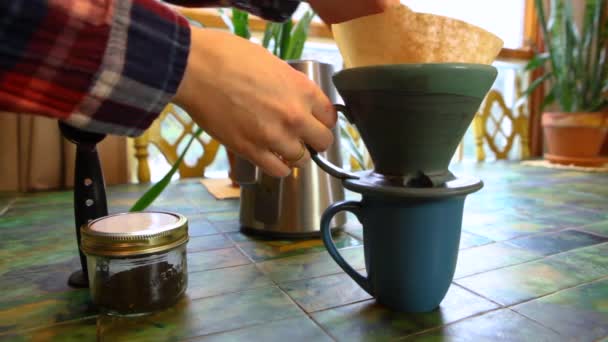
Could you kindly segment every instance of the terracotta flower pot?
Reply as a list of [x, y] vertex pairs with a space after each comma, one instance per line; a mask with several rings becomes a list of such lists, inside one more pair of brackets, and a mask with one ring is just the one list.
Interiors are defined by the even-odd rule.
[[542, 122], [547, 148], [547, 152], [544, 157], [554, 163], [578, 165], [581, 166], [596, 166], [608, 163], [608, 159], [599, 156], [608, 132], [608, 113], [604, 112], [593, 112], [591, 113], [543, 113]]

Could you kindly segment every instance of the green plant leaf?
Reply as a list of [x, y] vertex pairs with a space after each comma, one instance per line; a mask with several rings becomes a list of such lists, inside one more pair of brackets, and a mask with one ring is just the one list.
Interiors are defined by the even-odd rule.
[[163, 192], [170, 182], [172, 177], [177, 171], [182, 161], [191, 145], [196, 137], [197, 139], [202, 132], [202, 128], [198, 128], [196, 132], [192, 135], [184, 149], [178, 158], [169, 171], [160, 181], [155, 184], [142, 195], [134, 205], [130, 208], [129, 212], [135, 212], [145, 210], [149, 205], [153, 203], [156, 198]]
[[281, 24], [277, 23], [273, 23], [273, 39], [274, 43], [273, 50], [273, 54], [278, 57], [280, 57], [280, 42], [282, 34], [283, 27]]
[[543, 111], [545, 107], [555, 102], [556, 94], [556, 88], [554, 87], [552, 87], [550, 91], [546, 94], [542, 103], [541, 102], [540, 110]]
[[597, 107], [592, 109], [591, 111], [604, 111], [604, 112], [608, 110], [608, 99], [604, 98]]
[[522, 97], [526, 97], [528, 96], [535, 90], [544, 82], [553, 76], [553, 72], [549, 72], [536, 79], [529, 85], [527, 89], [522, 92]]
[[606, 59], [608, 51], [608, 5], [606, 0], [595, 0], [599, 2], [597, 6], [598, 15], [596, 40], [595, 42], [596, 64], [594, 69], [595, 75], [593, 82], [594, 87], [591, 93], [592, 99], [601, 99], [607, 95], [602, 93], [601, 88], [602, 88], [602, 84], [608, 76], [608, 68]]
[[[555, 50], [551, 28], [553, 25], [554, 19], [547, 20], [545, 13], [546, 13], [543, 2], [543, 0], [535, 0], [536, 7], [538, 15], [539, 21], [547, 49], [551, 57], [550, 60], [551, 60], [552, 68], [556, 71], [557, 61], [557, 53], [553, 50]], [[554, 8], [555, 0], [551, 0], [551, 8]], [[555, 15], [555, 11], [551, 11], [553, 18]]]
[[287, 47], [286, 59], [300, 59], [302, 55], [304, 49], [305, 41], [307, 40], [309, 28], [313, 18], [314, 18], [315, 14], [314, 12], [309, 10], [302, 17], [295, 26], [292, 33], [288, 48]]
[[534, 55], [533, 58], [526, 64], [525, 69], [525, 71], [531, 71], [536, 69], [539, 67], [543, 66], [550, 58], [550, 54], [548, 52], [545, 52]]
[[597, 112], [605, 110], [608, 108], [608, 99], [598, 99], [598, 101], [590, 106], [588, 110], [586, 111], [593, 112]]
[[586, 73], [584, 83], [583, 102], [585, 107], [592, 106], [598, 94], [599, 78], [601, 73], [600, 58], [600, 52], [602, 49], [599, 44], [601, 40], [601, 34], [600, 30], [601, 20], [600, 22], [603, 4], [603, 0], [586, 0], [585, 10], [583, 24], [583, 31], [586, 33], [584, 43], [581, 47], [585, 54], [585, 59]]
[[234, 33], [238, 36], [246, 39], [250, 39], [251, 35], [249, 28], [249, 18], [248, 20], [249, 15], [247, 12], [243, 11], [233, 8], [232, 13], [232, 20], [234, 27]]
[[262, 40], [262, 46], [267, 50], [270, 42], [273, 37], [274, 28], [273, 23], [267, 21], [266, 25]]
[[288, 52], [290, 43], [292, 36], [291, 37], [291, 32], [293, 25], [292, 21], [290, 20], [287, 21], [283, 23], [281, 39], [280, 44], [281, 48], [280, 53], [280, 58], [284, 60], [285, 60], [289, 59]]
[[518, 108], [519, 106], [523, 105], [532, 92], [533, 92], [542, 84], [553, 76], [552, 73], [549, 72], [536, 79], [524, 90], [519, 98], [515, 101], [514, 108]]
[[562, 36], [564, 47], [564, 51], [563, 55], [564, 61], [564, 65], [568, 67], [568, 70], [565, 71], [566, 73], [574, 71], [572, 69], [573, 53], [572, 49], [574, 45], [574, 32], [571, 31], [576, 29], [574, 22], [573, 24], [572, 9], [572, 5], [570, 0], [561, 0], [562, 7], [561, 11], [562, 19]]

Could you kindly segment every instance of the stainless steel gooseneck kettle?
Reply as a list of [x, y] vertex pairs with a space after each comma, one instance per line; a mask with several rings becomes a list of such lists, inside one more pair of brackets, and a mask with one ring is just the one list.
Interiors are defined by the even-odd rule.
[[[257, 233], [275, 237], [318, 236], [320, 231], [319, 222], [323, 211], [331, 204], [344, 199], [344, 191], [340, 181], [324, 172], [312, 161], [302, 168], [295, 168], [290, 176], [282, 179], [269, 176], [244, 159], [237, 158], [234, 174], [237, 181], [241, 186], [240, 218], [241, 230], [245, 232]], [[334, 104], [336, 101], [336, 92], [331, 79], [334, 71], [332, 65], [313, 61], [305, 60], [287, 62], [295, 69], [305, 74], [319, 86]], [[334, 137], [334, 143], [328, 150], [320, 155], [337, 165], [342, 165], [338, 127], [333, 129]], [[345, 214], [338, 214], [333, 221], [333, 228], [341, 227], [345, 222]]]

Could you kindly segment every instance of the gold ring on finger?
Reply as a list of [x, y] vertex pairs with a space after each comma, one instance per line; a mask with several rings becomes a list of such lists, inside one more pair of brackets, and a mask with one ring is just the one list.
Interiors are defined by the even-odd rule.
[[286, 162], [291, 165], [295, 164], [298, 162], [305, 156], [306, 152], [306, 148], [304, 144], [300, 141], [301, 146], [301, 150], [298, 156], [294, 159], [285, 159]]

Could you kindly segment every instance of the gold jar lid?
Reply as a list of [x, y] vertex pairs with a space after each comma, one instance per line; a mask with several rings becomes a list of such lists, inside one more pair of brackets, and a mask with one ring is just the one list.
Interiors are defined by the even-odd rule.
[[111, 256], [116, 257], [151, 254], [166, 251], [188, 242], [188, 226], [186, 217], [175, 213], [156, 211], [150, 212], [134, 212], [111, 215], [96, 219], [86, 224], [81, 227], [81, 248], [83, 252], [89, 255]]

